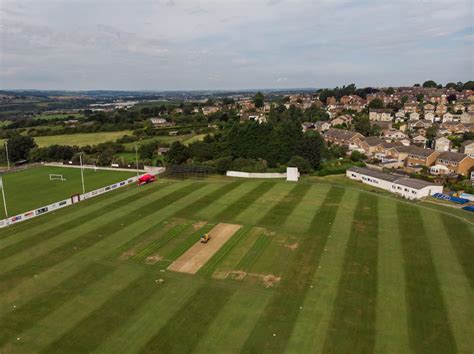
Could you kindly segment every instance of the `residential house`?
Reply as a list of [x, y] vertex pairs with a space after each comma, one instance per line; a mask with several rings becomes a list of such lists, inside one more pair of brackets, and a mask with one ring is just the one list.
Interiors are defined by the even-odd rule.
[[337, 101], [336, 98], [331, 96], [332, 97], [327, 97], [326, 101], [326, 105], [336, 105]]
[[220, 108], [216, 106], [205, 106], [207, 107], [203, 107], [202, 110], [203, 114], [206, 116], [210, 115], [214, 113], [219, 112]]
[[439, 104], [436, 106], [435, 113], [441, 116], [442, 115], [447, 112], [447, 106], [443, 104]]
[[474, 124], [474, 112], [463, 112], [460, 116], [460, 122], [463, 123]]
[[416, 112], [413, 112], [409, 114], [409, 120], [419, 120], [420, 118], [420, 114]]
[[386, 129], [382, 131], [382, 136], [386, 139], [395, 140], [399, 140], [407, 138], [407, 135], [404, 133], [398, 130], [394, 129]]
[[435, 139], [435, 150], [441, 152], [449, 151], [451, 146], [451, 141], [445, 137], [442, 136]]
[[342, 129], [335, 129], [331, 128], [322, 135], [325, 141], [333, 144], [343, 146], [347, 146], [350, 148], [354, 148], [360, 146], [360, 141], [364, 140], [364, 136], [362, 134]]
[[314, 124], [314, 129], [320, 132], [325, 132], [331, 128], [331, 123], [327, 121], [319, 121]]
[[431, 113], [429, 112], [433, 113], [435, 109], [435, 106], [433, 104], [429, 103], [424, 105], [424, 112], [425, 114], [427, 113]]
[[448, 113], [443, 114], [443, 116], [441, 117], [443, 117], [442, 121], [445, 122], [452, 122], [453, 120], [454, 115], [453, 114], [448, 112]]
[[436, 150], [422, 148], [413, 146], [409, 146], [407, 150], [408, 154], [406, 161], [406, 166], [408, 167], [421, 166], [428, 167], [432, 166], [435, 162], [439, 154]]
[[465, 106], [462, 104], [458, 103], [453, 106], [453, 108], [454, 112], [459, 113], [457, 112], [461, 112], [461, 113], [465, 111]]
[[472, 158], [474, 158], [474, 141], [472, 140], [466, 140], [468, 141], [464, 141], [461, 145], [461, 150], [460, 152]]
[[410, 113], [417, 112], [418, 110], [418, 104], [415, 102], [406, 102], [403, 108], [405, 113]]
[[431, 112], [429, 112], [424, 114], [424, 119], [433, 123], [434, 123], [435, 119], [435, 114]]
[[344, 115], [337, 117], [331, 121], [331, 126], [344, 125], [348, 126], [352, 123], [353, 117], [349, 115]]
[[167, 119], [161, 118], [156, 117], [154, 118], [150, 118], [150, 122], [152, 123], [154, 127], [163, 127], [173, 125], [166, 120]]
[[389, 109], [370, 109], [369, 112], [369, 119], [372, 121], [391, 121], [392, 119], [392, 111]]
[[306, 122], [302, 123], [302, 128], [303, 132], [305, 132], [309, 130], [313, 130], [315, 127], [314, 123], [310, 122]]
[[413, 121], [409, 120], [408, 123], [407, 121], [409, 129], [414, 130], [423, 128], [426, 129], [432, 126], [433, 123], [429, 121], [425, 120], [421, 120]]
[[415, 136], [412, 140], [414, 144], [420, 146], [424, 148], [426, 145], [427, 140], [424, 136], [420, 134], [420, 135]]
[[461, 153], [451, 152], [441, 152], [437, 158], [436, 162], [438, 165], [442, 165], [448, 168], [450, 172], [461, 175], [466, 176], [474, 167], [474, 159], [467, 155]]
[[162, 156], [168, 153], [170, 149], [170, 148], [163, 147], [159, 147], [158, 150], [158, 155]]
[[362, 141], [360, 142], [360, 146], [364, 151], [364, 153], [368, 156], [373, 156], [378, 153], [383, 152], [384, 148], [383, 144], [384, 142], [383, 140], [377, 137], [367, 137]]

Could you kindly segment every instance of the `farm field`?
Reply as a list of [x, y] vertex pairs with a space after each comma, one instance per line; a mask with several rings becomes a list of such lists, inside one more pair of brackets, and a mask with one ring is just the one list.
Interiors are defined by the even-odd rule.
[[[116, 191], [0, 231], [0, 353], [60, 353], [83, 352], [110, 353], [471, 353], [474, 347], [472, 332], [474, 325], [474, 229], [471, 218], [450, 214], [451, 210], [436, 210], [370, 192], [351, 184], [304, 180], [296, 184], [276, 181], [217, 179], [203, 180], [160, 180], [153, 184]], [[189, 250], [211, 246], [217, 231], [227, 227], [226, 241], [202, 257], [195, 253], [201, 262], [192, 272], [173, 271], [176, 260], [190, 262], [195, 260]], [[203, 233], [210, 233], [211, 239], [207, 245], [196, 246]]]
[[118, 131], [114, 132], [101, 132], [93, 133], [71, 134], [64, 135], [46, 136], [40, 136], [34, 138], [38, 146], [42, 147], [52, 145], [74, 145], [79, 146], [92, 145], [96, 145], [103, 142], [114, 141], [124, 135], [130, 135], [132, 131]]
[[[43, 166], [16, 172], [3, 174], [3, 180], [7, 202], [9, 216], [15, 215], [39, 207], [68, 198], [72, 195], [78, 193], [82, 193], [82, 187], [80, 169], [75, 168], [53, 167]], [[136, 175], [136, 172], [98, 170], [84, 169], [84, 176], [86, 192], [124, 180], [131, 176]], [[65, 181], [57, 180], [50, 181], [49, 174], [60, 174], [64, 176]], [[1, 208], [0, 213], [0, 219], [5, 218], [3, 203], [3, 197], [0, 195]]]

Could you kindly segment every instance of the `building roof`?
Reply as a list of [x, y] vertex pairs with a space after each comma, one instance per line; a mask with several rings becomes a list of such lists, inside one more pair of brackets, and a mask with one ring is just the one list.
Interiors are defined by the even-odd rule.
[[437, 151], [434, 151], [436, 150], [422, 148], [414, 146], [407, 146], [405, 152], [407, 152], [412, 155], [424, 157], [428, 157]]
[[461, 145], [462, 146], [467, 146], [473, 144], [474, 144], [474, 141], [472, 140], [466, 140], [468, 141], [464, 141]]
[[435, 184], [422, 180], [406, 177], [399, 175], [391, 174], [378, 171], [367, 168], [353, 166], [347, 170], [349, 171], [362, 174], [371, 177], [377, 178], [381, 180], [387, 181], [414, 189], [420, 189], [431, 186], [435, 186]]
[[458, 162], [462, 161], [463, 159], [467, 157], [467, 156], [461, 153], [453, 152], [441, 152], [437, 159], [439, 159], [451, 161]]
[[333, 137], [337, 139], [340, 139], [349, 140], [354, 137], [358, 135], [359, 135], [363, 136], [359, 133], [347, 130], [341, 129], [330, 129], [323, 135]]
[[377, 146], [381, 144], [383, 144], [384, 141], [381, 139], [377, 137], [373, 136], [369, 137], [367, 137], [365, 138], [365, 142], [370, 146]]
[[347, 170], [349, 171], [362, 174], [382, 180], [390, 182], [395, 182], [396, 180], [401, 178], [402, 177], [391, 174], [386, 173], [371, 169], [363, 167], [352, 166]]
[[435, 184], [423, 180], [411, 178], [406, 177], [406, 178], [397, 179], [395, 183], [404, 186], [415, 189], [420, 189], [431, 186], [435, 186]]

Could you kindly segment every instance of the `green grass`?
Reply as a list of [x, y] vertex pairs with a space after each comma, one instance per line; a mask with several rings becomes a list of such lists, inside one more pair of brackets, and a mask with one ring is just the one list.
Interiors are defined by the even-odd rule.
[[103, 132], [91, 133], [69, 134], [63, 135], [43, 136], [35, 137], [35, 142], [41, 147], [53, 145], [65, 145], [78, 146], [80, 147], [88, 145], [95, 145], [106, 142], [110, 141], [114, 141], [121, 137], [125, 135], [131, 135], [132, 131], [118, 131], [114, 132]]
[[[14, 215], [24, 212], [68, 198], [77, 193], [82, 193], [82, 186], [80, 169], [73, 168], [51, 167], [47, 167], [43, 166], [12, 173], [4, 174], [3, 179], [9, 216]], [[86, 192], [94, 190], [126, 179], [136, 174], [131, 172], [84, 169], [84, 176]], [[50, 181], [49, 174], [62, 174], [66, 181], [56, 180]], [[3, 207], [0, 213], [0, 217], [5, 217]], [[0, 199], [3, 202], [2, 196]]]
[[[218, 179], [176, 181], [164, 179], [140, 188], [134, 186], [113, 192], [0, 231], [0, 353], [64, 353], [85, 352], [108, 353], [348, 353], [471, 353], [473, 348], [474, 308], [472, 280], [473, 226], [448, 210], [427, 208], [366, 190], [343, 180], [316, 178], [292, 184], [281, 181], [250, 181]], [[167, 272], [166, 267], [199, 241], [199, 236], [221, 222], [239, 223], [243, 227], [227, 241], [195, 275]], [[30, 191], [17, 200], [25, 203], [40, 197]], [[152, 264], [146, 259], [157, 255], [164, 259]], [[248, 272], [244, 278], [235, 277], [237, 271]]]

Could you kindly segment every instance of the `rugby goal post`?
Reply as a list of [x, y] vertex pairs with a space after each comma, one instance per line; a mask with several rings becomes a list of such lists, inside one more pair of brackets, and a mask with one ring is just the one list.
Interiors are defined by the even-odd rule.
[[49, 174], [49, 177], [50, 181], [56, 180], [65, 181], [66, 181], [66, 180], [62, 174]]

